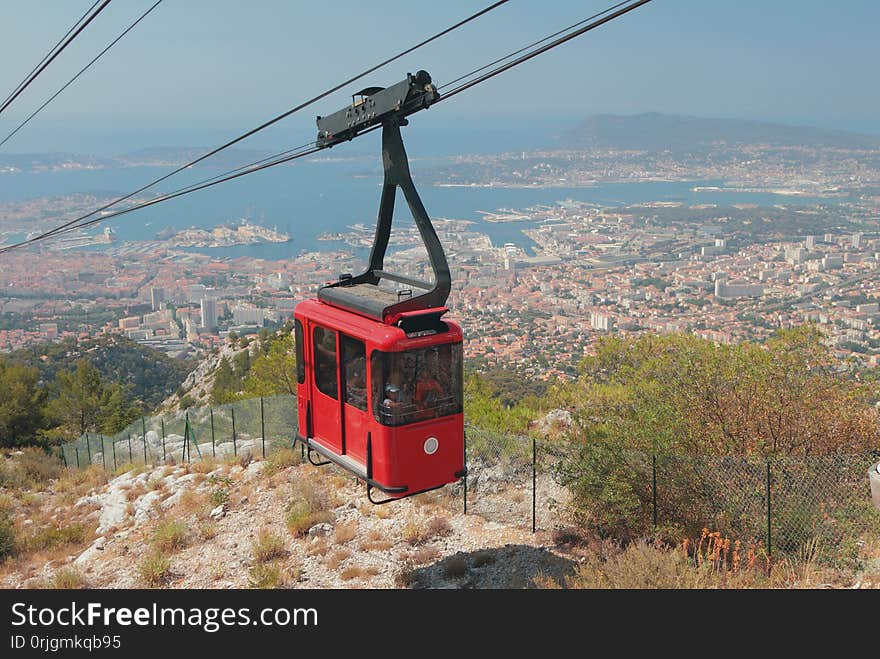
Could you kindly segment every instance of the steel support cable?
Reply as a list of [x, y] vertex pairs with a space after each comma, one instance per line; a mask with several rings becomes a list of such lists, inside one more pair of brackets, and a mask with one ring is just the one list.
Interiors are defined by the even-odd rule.
[[19, 88], [14, 93], [9, 96], [0, 108], [0, 114], [27, 88], [65, 48], [109, 5], [112, 0], [105, 0], [64, 42], [35, 72], [31, 74]]
[[463, 91], [535, 57], [572, 39], [611, 21], [651, 1], [652, 0], [637, 0], [637, 1], [589, 24], [565, 36], [561, 37], [510, 62], [486, 73], [473, 80], [462, 84], [441, 96], [434, 104], [448, 99]]
[[630, 2], [632, 0], [623, 0], [617, 4], [558, 31], [491, 62], [444, 84], [438, 88], [438, 92], [442, 90], [493, 66], [500, 63], [569, 31], [589, 21], [593, 20]]
[[116, 199], [94, 210], [35, 237], [6, 247], [0, 251], [1, 253], [45, 239], [96, 214], [132, 197], [192, 166], [243, 140], [337, 91], [349, 84], [441, 37], [487, 13], [508, 2], [508, 0], [498, 0], [492, 4], [409, 48], [373, 66], [335, 86], [281, 114], [236, 138], [231, 140], [194, 160], [166, 174], [122, 197]]
[[0, 148], [28, 123], [51, 102], [76, 80], [140, 22], [160, 4], [163, 0], [158, 0], [149, 8], [135, 21], [130, 25], [84, 67], [22, 122], [0, 142]]
[[[52, 237], [97, 224], [122, 215], [194, 192], [281, 164], [289, 162], [331, 147], [319, 147], [312, 142], [302, 146], [288, 150], [199, 182], [124, 209], [68, 227], [57, 232]], [[0, 255], [17, 247], [19, 245], [11, 245], [0, 249]], [[360, 134], [365, 134], [382, 127], [379, 123]], [[311, 147], [303, 152], [303, 147]], [[297, 152], [290, 155], [284, 155], [292, 152]]]
[[[68, 227], [55, 233], [53, 237], [81, 229], [130, 212], [209, 187], [215, 184], [220, 183], [279, 164], [285, 163], [306, 155], [310, 155], [323, 148], [315, 148], [315, 141], [277, 153], [256, 161], [191, 184], [168, 193], [162, 194], [152, 200], [138, 203], [110, 214]], [[0, 255], [8, 249], [1, 248]]]
[[[89, 217], [98, 211], [93, 212], [60, 228], [26, 241], [0, 249], [1, 254], [21, 246], [47, 238], [57, 233], [66, 232], [67, 226], [71, 230], [83, 228], [124, 214], [206, 188], [317, 152], [328, 147], [316, 147], [307, 151], [275, 160], [255, 167], [247, 165], [232, 171], [237, 173], [208, 180], [200, 184], [193, 184], [177, 191], [114, 213], [82, 223], [77, 223], [82, 219]], [[456, 88], [442, 96], [437, 102], [447, 99], [490, 78], [495, 76], [589, 31], [621, 16], [651, 1], [649, 0], [637, 0], [637, 1], [548, 44], [516, 59]], [[379, 128], [381, 124], [374, 126], [360, 134], [365, 134]], [[596, 15], [601, 16], [621, 4], [616, 5]], [[143, 190], [138, 190], [127, 198]], [[545, 39], [535, 43], [544, 43]]]
[[6, 98], [3, 102], [5, 104], [15, 92], [19, 90], [28, 79], [58, 48], [61, 44], [76, 28], [100, 2], [102, 0], [96, 0], [74, 24], [67, 32], [34, 67]]
[[[209, 180], [199, 184], [195, 184], [127, 208], [116, 211], [104, 216], [98, 217], [60, 231], [53, 235], [61, 234], [80, 229], [123, 215], [207, 188], [277, 165], [310, 155], [322, 150], [327, 147], [315, 147], [309, 150], [292, 155], [243, 171], [215, 180]], [[15, 245], [0, 249], [0, 254], [4, 253], [15, 247]]]

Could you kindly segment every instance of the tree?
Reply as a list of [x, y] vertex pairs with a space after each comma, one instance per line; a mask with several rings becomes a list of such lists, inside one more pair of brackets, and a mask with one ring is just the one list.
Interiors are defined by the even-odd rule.
[[36, 443], [38, 430], [44, 425], [43, 411], [47, 392], [40, 386], [38, 370], [17, 364], [10, 364], [0, 357], [0, 447], [8, 448]]
[[245, 391], [251, 396], [267, 396], [279, 394], [296, 394], [297, 379], [296, 372], [296, 364], [293, 338], [289, 334], [262, 344], [268, 346], [268, 353], [259, 355], [252, 363], [247, 377], [245, 381]]
[[240, 382], [233, 371], [228, 359], [224, 355], [221, 359], [216, 370], [211, 395], [211, 401], [215, 404], [223, 404], [236, 400]]
[[49, 415], [63, 433], [69, 436], [78, 436], [88, 431], [97, 431], [99, 424], [104, 389], [100, 374], [91, 362], [83, 358], [77, 361], [75, 370], [60, 370], [53, 385], [57, 393], [48, 406]]
[[48, 414], [56, 427], [52, 435], [71, 436], [78, 436], [86, 432], [114, 433], [122, 429], [141, 414], [142, 410], [132, 404], [130, 395], [124, 386], [118, 383], [105, 383], [96, 367], [88, 359], [79, 359], [74, 371], [60, 370], [53, 385], [57, 395], [47, 405]]
[[[596, 530], [622, 539], [651, 529], [652, 458], [664, 475], [660, 506], [692, 532], [706, 521], [702, 511], [717, 509], [721, 498], [738, 494], [725, 488], [707, 487], [707, 476], [724, 476], [742, 469], [759, 492], [763, 465], [769, 457], [853, 454], [875, 450], [880, 444], [880, 427], [873, 403], [873, 383], [853, 376], [836, 360], [817, 329], [807, 326], [778, 331], [763, 344], [718, 345], [689, 335], [647, 336], [636, 339], [609, 337], [598, 342], [596, 354], [581, 364], [581, 380], [564, 393], [576, 419], [567, 448], [556, 465], [556, 476], [570, 491], [576, 516]], [[801, 459], [797, 462], [806, 470], [812, 462]], [[804, 508], [805, 516], [815, 512]], [[731, 519], [730, 524], [747, 523]]]

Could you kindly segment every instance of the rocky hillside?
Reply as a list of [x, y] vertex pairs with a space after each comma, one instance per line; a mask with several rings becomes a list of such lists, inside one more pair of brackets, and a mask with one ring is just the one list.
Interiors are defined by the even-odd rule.
[[516, 588], [539, 586], [573, 573], [577, 559], [554, 545], [548, 532], [531, 533], [525, 518], [519, 527], [490, 521], [477, 514], [462, 514], [460, 491], [451, 487], [378, 507], [367, 502], [363, 485], [337, 469], [300, 464], [299, 452], [281, 450], [264, 461], [211, 462], [130, 470], [107, 480], [95, 469], [76, 473], [73, 480], [61, 479], [19, 501], [8, 503], [21, 545], [45, 547], [7, 561], [0, 570], [0, 588], [59, 587], [127, 588], [132, 587], [217, 588], [271, 587], [304, 588]]
[[179, 387], [164, 399], [158, 407], [158, 412], [178, 410], [182, 399], [187, 398], [192, 406], [202, 406], [209, 405], [215, 377], [221, 361], [225, 359], [230, 363], [234, 362], [236, 355], [247, 352], [253, 355], [259, 347], [255, 340], [243, 348], [225, 343], [214, 353], [209, 354], [192, 369], [180, 383]]

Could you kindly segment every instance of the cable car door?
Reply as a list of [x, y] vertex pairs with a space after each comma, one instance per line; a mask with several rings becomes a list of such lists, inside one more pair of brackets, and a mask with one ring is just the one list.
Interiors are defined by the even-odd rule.
[[342, 452], [341, 408], [339, 391], [338, 332], [319, 326], [313, 326], [314, 372], [312, 426], [314, 437], [338, 453]]
[[367, 382], [366, 347], [363, 341], [344, 335], [340, 335], [342, 362], [343, 421], [344, 435], [344, 452], [362, 464], [366, 464], [366, 436], [368, 431]]

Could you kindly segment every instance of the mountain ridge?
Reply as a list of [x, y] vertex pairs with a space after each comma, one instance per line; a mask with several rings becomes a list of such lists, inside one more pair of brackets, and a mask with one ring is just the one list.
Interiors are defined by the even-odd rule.
[[880, 136], [866, 135], [846, 131], [785, 124], [754, 120], [702, 117], [654, 112], [646, 112], [632, 115], [597, 114], [587, 117], [561, 135], [559, 143], [582, 148], [607, 147], [665, 151], [702, 150], [722, 143], [730, 145], [743, 144], [767, 144], [773, 146], [801, 146], [880, 149]]

